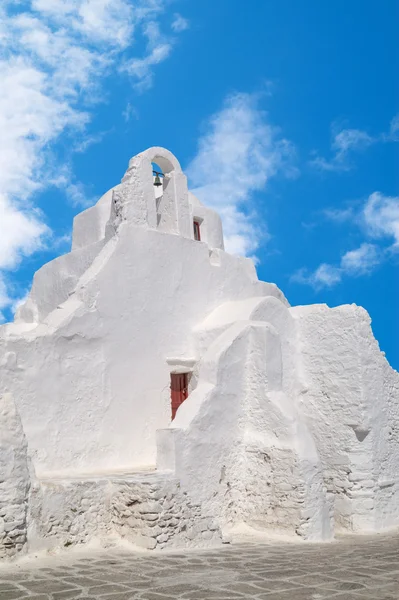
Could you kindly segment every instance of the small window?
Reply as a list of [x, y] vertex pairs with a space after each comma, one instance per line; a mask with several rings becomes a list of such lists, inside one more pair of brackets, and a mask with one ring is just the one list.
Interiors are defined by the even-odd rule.
[[193, 224], [194, 232], [194, 239], [198, 241], [201, 241], [200, 226], [200, 225], [199, 221], [195, 220], [194, 220]]
[[187, 399], [188, 395], [188, 373], [171, 373], [171, 412], [172, 420], [174, 419], [177, 411], [181, 404]]

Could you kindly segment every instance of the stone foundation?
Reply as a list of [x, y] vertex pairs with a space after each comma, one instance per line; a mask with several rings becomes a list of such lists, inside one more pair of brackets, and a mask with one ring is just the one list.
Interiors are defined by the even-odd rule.
[[94, 539], [103, 541], [107, 538], [117, 536], [146, 549], [159, 549], [175, 547], [207, 547], [221, 543], [221, 534], [218, 524], [211, 518], [203, 516], [199, 505], [192, 502], [186, 493], [181, 490], [179, 482], [172, 474], [153, 471], [134, 474], [122, 477], [112, 476], [82, 480], [72, 479], [48, 479], [40, 481], [33, 491], [31, 497], [31, 509], [29, 515], [29, 536], [28, 543], [29, 551], [43, 549], [59, 548], [86, 543]]
[[200, 505], [192, 502], [186, 493], [182, 491], [178, 479], [160, 474], [156, 474], [145, 479], [114, 483], [115, 491], [112, 498], [111, 507], [112, 522], [115, 530], [124, 538], [140, 546], [150, 549], [170, 547], [204, 547], [221, 543], [221, 536], [219, 527], [214, 519], [203, 516]]

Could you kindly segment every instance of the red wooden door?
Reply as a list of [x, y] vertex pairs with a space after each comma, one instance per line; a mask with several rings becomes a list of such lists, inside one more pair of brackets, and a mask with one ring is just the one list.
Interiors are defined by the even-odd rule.
[[197, 241], [201, 241], [200, 224], [198, 221], [194, 221], [193, 223], [194, 233], [194, 239]]
[[174, 419], [178, 408], [184, 401], [188, 395], [188, 373], [171, 373], [171, 404], [172, 420]]

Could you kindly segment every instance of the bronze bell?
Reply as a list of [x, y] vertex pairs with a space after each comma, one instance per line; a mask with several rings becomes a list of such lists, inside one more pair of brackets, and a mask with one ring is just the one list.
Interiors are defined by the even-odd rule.
[[156, 174], [153, 185], [156, 187], [162, 186], [163, 185], [161, 180], [159, 176], [159, 174]]

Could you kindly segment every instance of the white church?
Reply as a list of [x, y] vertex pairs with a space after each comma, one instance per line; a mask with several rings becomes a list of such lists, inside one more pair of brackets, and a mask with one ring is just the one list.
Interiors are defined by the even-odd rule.
[[241, 531], [327, 542], [342, 532], [376, 532], [399, 526], [399, 374], [390, 367], [373, 336], [367, 311], [353, 304], [329, 309], [325, 304], [292, 307], [275, 284], [259, 281], [252, 260], [224, 252], [221, 219], [188, 191], [186, 178], [176, 158], [164, 148], [151, 148], [133, 158], [121, 182], [74, 219], [72, 251], [48, 263], [35, 274], [29, 297], [16, 313], [14, 322], [0, 326], [0, 558], [90, 542], [115, 543], [122, 539], [148, 549], [214, 545], [233, 540]]

